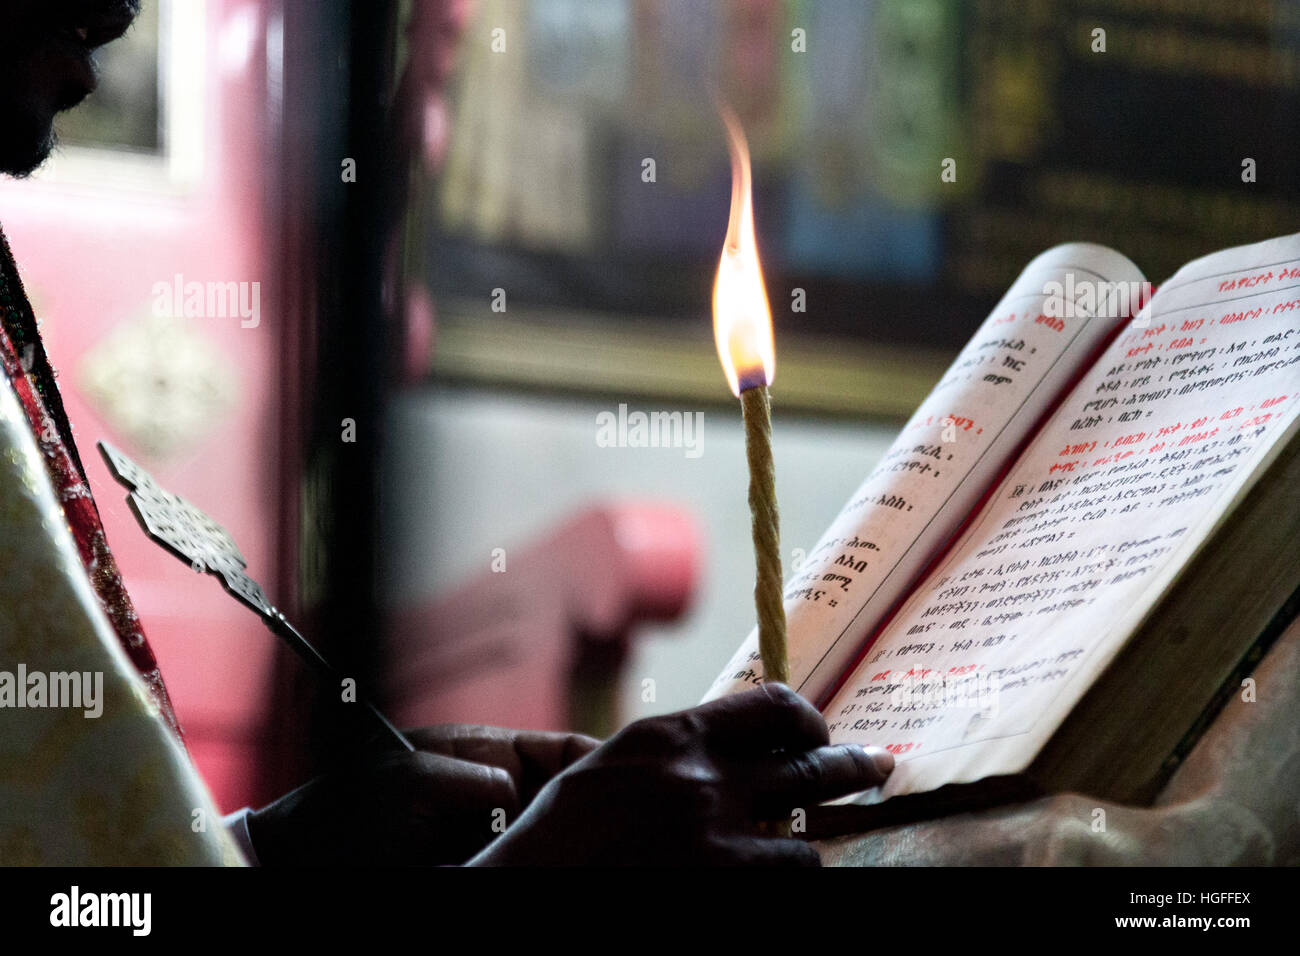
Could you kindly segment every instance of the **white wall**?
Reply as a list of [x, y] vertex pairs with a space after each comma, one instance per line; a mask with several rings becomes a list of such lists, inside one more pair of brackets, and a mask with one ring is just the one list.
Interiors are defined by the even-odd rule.
[[[694, 607], [676, 624], [646, 631], [630, 664], [623, 693], [624, 711], [630, 718], [694, 705], [754, 623], [753, 578], [743, 435], [739, 410], [706, 410], [699, 458], [688, 458], [681, 448], [604, 448], [596, 444], [597, 413], [617, 410], [617, 401], [540, 397], [461, 388], [410, 392], [395, 401], [389, 435], [392, 487], [407, 489], [386, 502], [391, 517], [385, 532], [390, 593], [398, 601], [430, 596], [471, 574], [487, 569], [492, 548], [521, 545], [573, 512], [603, 499], [657, 499], [681, 505], [695, 515], [705, 546], [699, 592]], [[781, 416], [778, 391], [773, 436], [786, 568], [793, 548], [809, 550], [894, 437], [896, 426], [888, 423], [823, 423]], [[639, 698], [642, 678], [656, 680], [656, 701], [650, 705]], [[631, 410], [676, 410], [666, 404], [631, 401]]]

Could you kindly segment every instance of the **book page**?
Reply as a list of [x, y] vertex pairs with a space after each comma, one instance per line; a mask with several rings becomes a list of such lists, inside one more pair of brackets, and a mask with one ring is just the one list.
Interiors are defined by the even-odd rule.
[[[1126, 303], [1142, 294], [1147, 285], [1135, 265], [1114, 250], [1078, 242], [1051, 249], [1033, 260], [990, 314], [802, 564], [788, 578], [785, 590], [791, 686], [819, 704], [857, 655], [866, 640], [954, 534], [1046, 412], [1116, 328], [1116, 315], [1127, 315]], [[755, 628], [713, 685], [704, 699], [754, 687], [762, 678]]]
[[860, 798], [868, 802], [1024, 769], [1187, 562], [1296, 430], [1300, 396], [1300, 239], [1299, 235], [1209, 255], [1182, 268], [1096, 362], [1018, 460], [974, 522], [890, 622], [825, 710], [833, 740], [888, 747], [896, 756], [896, 769], [883, 790]]

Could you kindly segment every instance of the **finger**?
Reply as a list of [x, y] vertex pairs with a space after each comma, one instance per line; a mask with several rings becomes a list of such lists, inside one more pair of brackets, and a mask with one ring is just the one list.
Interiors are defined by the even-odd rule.
[[558, 772], [600, 746], [600, 741], [580, 733], [521, 730], [481, 725], [447, 724], [407, 731], [408, 736], [418, 749], [487, 763], [509, 769], [516, 752], [524, 754], [539, 766]]
[[514, 780], [502, 769], [443, 755], [418, 752], [412, 755], [406, 773], [395, 783], [409, 795], [405, 801], [395, 792], [388, 805], [374, 808], [382, 816], [391, 811], [391, 824], [382, 824], [397, 857], [413, 862], [464, 862], [487, 845], [522, 812]]
[[709, 862], [723, 866], [782, 867], [821, 867], [820, 857], [814, 846], [800, 840], [790, 839], [738, 836], [724, 839], [718, 842], [715, 857]]
[[410, 732], [409, 736], [418, 749], [439, 753], [502, 768], [511, 775], [525, 803], [531, 801], [531, 796], [555, 775], [600, 746], [599, 741], [581, 734], [543, 731], [524, 731], [481, 725], [441, 725]]
[[785, 816], [795, 808], [812, 806], [834, 798], [876, 787], [886, 780], [894, 765], [893, 755], [880, 748], [866, 748], [851, 744], [821, 747], [801, 752], [788, 752], [767, 758], [757, 771], [750, 772], [755, 813], [760, 816]]
[[455, 738], [467, 732], [473, 732], [486, 729], [475, 725], [443, 724], [403, 730], [403, 732], [418, 750], [435, 753], [441, 753], [450, 756], [454, 755]]
[[524, 803], [529, 803], [539, 790], [555, 776], [600, 747], [601, 741], [583, 734], [552, 732], [519, 732], [514, 739], [515, 750], [521, 764], [522, 774], [517, 780]]
[[406, 730], [406, 735], [419, 750], [453, 756], [463, 756], [464, 748], [476, 746], [496, 747], [501, 751], [507, 753], [512, 750], [509, 739], [513, 731], [493, 726], [451, 723]]
[[444, 755], [417, 751], [407, 756], [402, 771], [402, 783], [410, 789], [410, 795], [416, 808], [430, 815], [459, 814], [463, 813], [483, 815], [485, 824], [492, 811], [503, 810], [507, 820], [514, 819], [520, 811], [521, 804], [516, 784], [512, 776], [502, 768]]
[[409, 731], [408, 736], [418, 751], [450, 757], [504, 770], [510, 777], [516, 790], [522, 790], [524, 773], [521, 761], [513, 745], [511, 731], [500, 728], [480, 725], [446, 724]]
[[829, 734], [823, 717], [812, 705], [784, 684], [766, 683], [755, 690], [720, 698], [686, 712], [702, 724], [705, 737], [712, 743], [736, 753], [766, 753], [780, 749], [804, 750], [829, 743]]
[[564, 769], [600, 746], [599, 741], [581, 734], [560, 732], [524, 731], [484, 727], [474, 729], [479, 733], [460, 736], [455, 740], [454, 753], [458, 757], [500, 767], [510, 773], [518, 789], [522, 804], [527, 805], [541, 788]]

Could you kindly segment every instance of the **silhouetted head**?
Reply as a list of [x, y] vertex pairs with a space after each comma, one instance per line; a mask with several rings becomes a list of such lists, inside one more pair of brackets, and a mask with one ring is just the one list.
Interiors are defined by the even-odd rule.
[[54, 146], [53, 120], [56, 114], [80, 103], [96, 86], [93, 50], [123, 35], [139, 11], [141, 0], [0, 0], [0, 172], [16, 175], [27, 175], [46, 159]]

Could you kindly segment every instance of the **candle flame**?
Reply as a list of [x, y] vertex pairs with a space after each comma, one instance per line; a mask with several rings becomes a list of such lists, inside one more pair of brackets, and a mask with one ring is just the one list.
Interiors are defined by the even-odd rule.
[[772, 384], [775, 367], [775, 354], [771, 316], [755, 239], [750, 158], [744, 133], [734, 115], [722, 107], [722, 117], [726, 126], [732, 170], [732, 191], [729, 222], [713, 291], [713, 320], [715, 341], [719, 357], [732, 392], [738, 397], [743, 389]]

